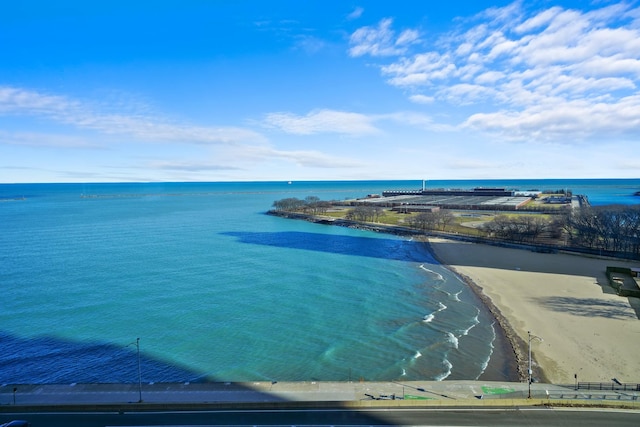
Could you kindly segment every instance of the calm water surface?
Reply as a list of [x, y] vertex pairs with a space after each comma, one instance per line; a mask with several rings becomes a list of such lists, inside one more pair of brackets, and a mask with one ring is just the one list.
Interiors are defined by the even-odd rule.
[[[493, 351], [495, 334], [491, 316], [459, 279], [437, 263], [422, 244], [393, 236], [271, 217], [263, 214], [277, 198], [315, 196], [325, 200], [351, 198], [395, 188], [420, 188], [421, 181], [379, 182], [80, 184], [0, 185], [0, 348], [0, 377], [4, 383], [135, 382], [137, 378], [135, 338], [140, 337], [143, 381], [356, 380], [474, 379], [482, 374]], [[496, 186], [524, 189], [570, 188], [576, 193], [587, 194], [593, 204], [639, 203], [631, 194], [640, 188], [640, 180], [538, 181], [430, 181], [430, 187], [457, 188]]]

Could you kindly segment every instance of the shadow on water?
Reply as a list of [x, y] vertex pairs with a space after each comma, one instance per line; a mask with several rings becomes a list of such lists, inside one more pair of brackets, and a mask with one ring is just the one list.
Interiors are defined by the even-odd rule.
[[[135, 341], [121, 346], [105, 343], [84, 343], [51, 337], [23, 338], [0, 332], [0, 407], [12, 408], [16, 398], [31, 401], [33, 405], [86, 404], [93, 406], [99, 402], [106, 404], [117, 403], [123, 394], [135, 392], [138, 381], [138, 355]], [[197, 372], [170, 364], [149, 356], [140, 351], [141, 392], [141, 399], [151, 392], [166, 394], [166, 401], [161, 397], [152, 398], [153, 402], [167, 404], [175, 403], [248, 402], [278, 402], [285, 405], [294, 401], [268, 390], [258, 388], [246, 383], [230, 383], [220, 379], [205, 377]], [[344, 416], [363, 425], [392, 425], [382, 417], [355, 410]], [[10, 419], [0, 411], [0, 424]], [[277, 414], [266, 414], [264, 421], [270, 421]], [[104, 397], [87, 397], [86, 394], [98, 394]], [[277, 388], [277, 380], [270, 385]], [[239, 421], [234, 419], [232, 425]]]
[[380, 238], [313, 233], [292, 231], [284, 232], [223, 232], [222, 235], [235, 237], [242, 243], [323, 252], [344, 255], [369, 257], [402, 261], [436, 263], [425, 244], [421, 242], [398, 239]]
[[[0, 354], [0, 362], [1, 382], [6, 383], [31, 383], [35, 384], [70, 383], [136, 383], [138, 379], [137, 350], [135, 341], [121, 346], [106, 343], [92, 342], [76, 342], [48, 336], [29, 338], [22, 338], [0, 332], [0, 346], [3, 350]], [[197, 372], [165, 363], [160, 360], [150, 357], [141, 350], [140, 363], [143, 381], [165, 382], [206, 381]]]

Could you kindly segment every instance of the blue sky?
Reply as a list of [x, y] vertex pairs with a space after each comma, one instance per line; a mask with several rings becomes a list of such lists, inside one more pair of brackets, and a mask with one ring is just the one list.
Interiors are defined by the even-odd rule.
[[452, 2], [366, 1], [195, 1], [49, 1], [24, 0], [2, 3], [0, 24], [0, 182], [205, 181], [524, 178], [640, 177], [640, 6], [637, 1], [456, 1]]

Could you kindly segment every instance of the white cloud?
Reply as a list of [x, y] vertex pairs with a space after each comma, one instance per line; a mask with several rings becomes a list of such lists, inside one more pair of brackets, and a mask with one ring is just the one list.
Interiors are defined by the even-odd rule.
[[320, 51], [325, 48], [326, 42], [316, 37], [311, 36], [307, 35], [299, 35], [295, 37], [294, 49], [301, 50], [309, 54], [314, 54]]
[[326, 155], [326, 154], [316, 151], [310, 150], [295, 150], [291, 151], [275, 150], [267, 150], [266, 152], [270, 157], [283, 159], [291, 161], [301, 166], [319, 168], [327, 168], [331, 169], [338, 168], [348, 168], [363, 167], [362, 163], [346, 158]]
[[218, 171], [243, 170], [240, 168], [228, 165], [224, 165], [213, 163], [200, 162], [196, 161], [194, 162], [184, 161], [180, 162], [172, 161], [155, 161], [150, 163], [150, 168], [155, 169], [175, 171], [198, 172]]
[[90, 142], [87, 138], [67, 135], [30, 132], [12, 132], [0, 131], [0, 144], [4, 144], [37, 147], [47, 147], [70, 148], [76, 149], [80, 148], [93, 149], [100, 149], [104, 147], [92, 140]]
[[553, 7], [540, 13], [533, 17], [526, 20], [522, 23], [516, 26], [513, 30], [517, 33], [525, 33], [534, 30], [538, 29], [549, 24], [563, 9], [559, 7]]
[[409, 29], [402, 32], [398, 37], [395, 42], [396, 46], [400, 47], [412, 44], [418, 41], [420, 35], [418, 31], [413, 29]]
[[355, 136], [359, 136], [378, 133], [378, 129], [373, 124], [373, 120], [371, 117], [357, 113], [323, 109], [313, 111], [304, 116], [300, 116], [290, 113], [271, 113], [266, 116], [265, 123], [269, 126], [277, 128], [287, 133], [302, 135], [308, 135], [322, 133], [335, 133]]
[[359, 167], [363, 166], [360, 161], [350, 159], [346, 157], [329, 155], [319, 151], [310, 149], [306, 150], [283, 150], [267, 145], [259, 145], [261, 146], [230, 147], [222, 154], [221, 158], [226, 158], [233, 159], [234, 163], [245, 164], [266, 163], [283, 160], [300, 166], [320, 168], [330, 168], [328, 169]]
[[353, 20], [357, 19], [361, 17], [364, 11], [365, 10], [361, 7], [356, 7], [351, 13], [347, 15], [347, 19], [349, 20]]
[[526, 140], [558, 141], [568, 143], [573, 143], [581, 139], [591, 136], [612, 137], [631, 132], [637, 132], [640, 121], [640, 95], [636, 95], [621, 99], [614, 103], [593, 103], [586, 100], [575, 100], [552, 105], [533, 106], [517, 111], [502, 111], [490, 113], [478, 113], [470, 116], [462, 126], [495, 134], [505, 139]]
[[428, 115], [422, 113], [410, 112], [405, 111], [403, 112], [392, 113], [375, 116], [379, 120], [390, 120], [399, 123], [406, 124], [417, 127], [424, 128], [429, 128], [433, 123], [432, 118]]
[[265, 141], [263, 136], [251, 130], [235, 127], [210, 127], [186, 125], [168, 122], [162, 118], [139, 114], [125, 115], [103, 112], [95, 105], [78, 101], [61, 96], [43, 94], [35, 91], [11, 87], [0, 87], [0, 115], [23, 115], [40, 117], [59, 123], [73, 126], [80, 129], [87, 129], [97, 131], [103, 134], [117, 134], [150, 141], [168, 141], [197, 144], [222, 144]]
[[409, 98], [412, 102], [420, 104], [430, 104], [434, 102], [435, 98], [431, 96], [428, 96], [420, 94], [415, 94], [417, 95], [411, 95]]
[[419, 31], [411, 29], [404, 30], [398, 37], [391, 27], [394, 20], [387, 18], [380, 21], [377, 27], [366, 26], [358, 29], [350, 36], [350, 45], [349, 54], [354, 57], [366, 55], [375, 56], [391, 56], [405, 54], [411, 45], [419, 41]]
[[586, 11], [555, 6], [545, 9], [534, 10], [525, 2], [517, 1], [503, 8], [492, 8], [462, 22], [456, 30], [433, 39], [427, 49], [413, 53], [394, 49], [390, 18], [383, 21], [376, 27], [363, 27], [352, 35], [351, 55], [383, 56], [382, 52], [400, 56], [379, 64], [382, 74], [389, 84], [411, 92], [409, 99], [413, 102], [430, 101], [447, 103], [455, 106], [464, 105], [468, 115], [462, 128], [491, 132], [509, 139], [533, 139], [575, 141], [579, 138], [590, 138], [608, 133], [640, 135], [640, 118], [628, 108], [640, 110], [635, 100], [640, 93], [640, 9], [623, 2]]
[[487, 71], [475, 77], [475, 82], [478, 84], [487, 84], [494, 83], [500, 80], [505, 77], [505, 73], [498, 71]]

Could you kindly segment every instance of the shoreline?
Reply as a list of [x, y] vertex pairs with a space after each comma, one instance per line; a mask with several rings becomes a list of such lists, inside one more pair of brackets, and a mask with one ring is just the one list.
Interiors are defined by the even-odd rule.
[[558, 384], [571, 384], [575, 381], [611, 382], [613, 377], [623, 382], [638, 382], [638, 375], [633, 367], [638, 365], [635, 357], [640, 350], [640, 298], [618, 297], [610, 287], [605, 272], [606, 266], [638, 266], [639, 262], [587, 257], [568, 254], [543, 254], [525, 250], [457, 241], [443, 238], [427, 238], [426, 242], [435, 259], [462, 279], [491, 312], [511, 347], [521, 381], [528, 381], [528, 331], [544, 340], [534, 340], [531, 345], [533, 377], [537, 381]]
[[[525, 344], [517, 335], [509, 322], [499, 309], [483, 291], [482, 287], [478, 286], [471, 278], [459, 272], [454, 268], [438, 260], [443, 266], [451, 271], [459, 277], [471, 290], [474, 294], [491, 314], [495, 322], [494, 327], [496, 330], [496, 344], [501, 346], [504, 353], [512, 353], [509, 356], [505, 355], [505, 359], [501, 365], [507, 365], [503, 369], [508, 369], [517, 377], [518, 381], [524, 382], [528, 380], [527, 367], [526, 350], [523, 351]], [[540, 372], [541, 382], [546, 382], [546, 378], [544, 378], [544, 373]], [[486, 378], [492, 380], [495, 378]], [[485, 376], [484, 372], [481, 377]], [[505, 349], [505, 343], [507, 348]]]
[[[494, 320], [494, 328], [496, 336], [494, 343], [494, 351], [484, 372], [479, 376], [478, 380], [501, 381], [506, 379], [512, 381], [528, 381], [525, 352], [522, 351], [524, 342], [520, 340], [508, 321], [493, 302], [471, 278], [461, 273], [451, 266], [442, 261], [434, 250], [428, 237], [425, 241], [429, 251], [436, 261], [459, 277], [470, 289], [477, 299], [490, 313]], [[500, 360], [496, 360], [496, 350]]]
[[531, 356], [532, 381], [570, 385], [580, 382], [607, 383], [618, 381], [625, 383], [640, 383], [640, 376], [635, 368], [640, 348], [640, 298], [618, 296], [610, 285], [606, 273], [607, 267], [638, 268], [640, 261], [601, 257], [564, 251], [549, 253], [516, 246], [501, 246], [456, 239], [446, 236], [428, 236], [420, 232], [411, 232], [403, 227], [373, 225], [366, 223], [330, 220], [307, 214], [288, 215], [276, 211], [268, 214], [291, 219], [301, 219], [321, 224], [345, 226], [410, 237], [423, 242], [436, 261], [455, 274], [469, 286], [473, 294], [487, 309], [495, 320], [498, 349], [494, 353], [479, 380], [501, 380], [515, 370], [514, 377], [526, 382], [529, 378], [529, 349]]

